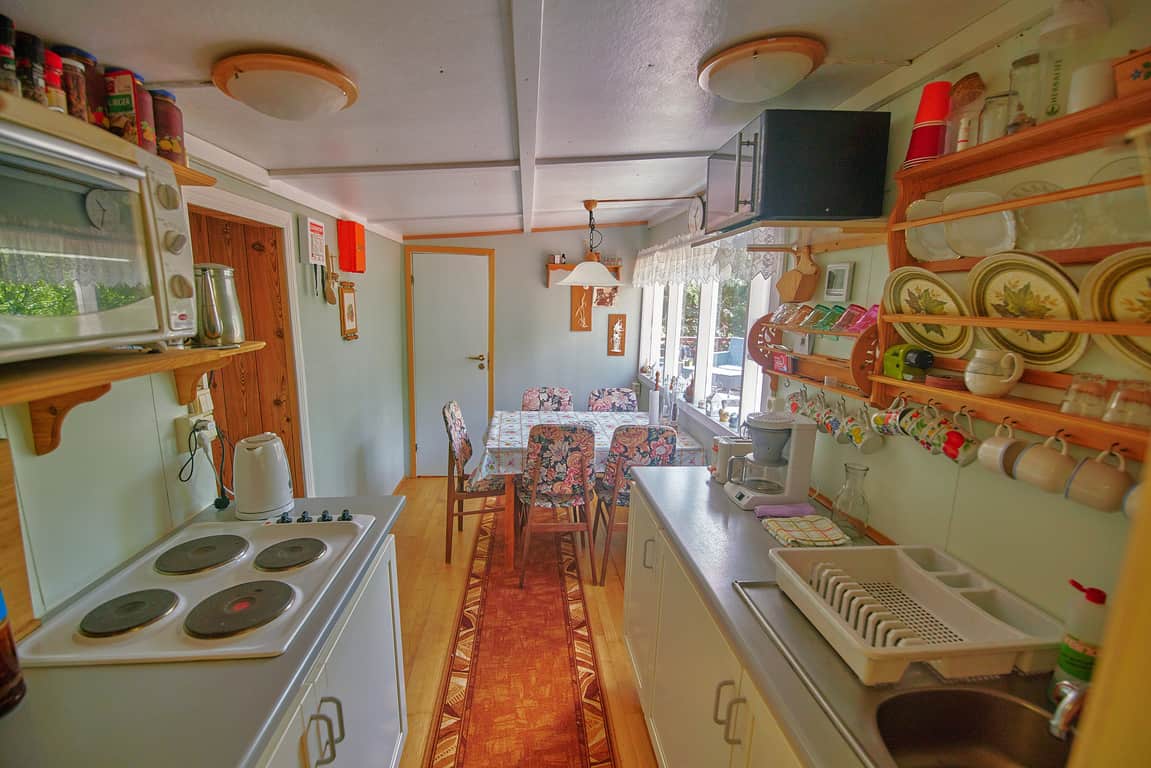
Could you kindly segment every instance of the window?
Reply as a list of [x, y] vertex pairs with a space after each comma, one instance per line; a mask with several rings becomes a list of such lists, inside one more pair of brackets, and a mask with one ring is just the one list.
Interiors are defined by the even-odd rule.
[[750, 283], [741, 279], [730, 279], [720, 283], [715, 308], [714, 331], [710, 348], [712, 366], [707, 398], [709, 415], [719, 416], [720, 412], [733, 413], [738, 423], [741, 407], [744, 354], [748, 322]]
[[667, 339], [670, 286], [661, 287], [657, 296], [657, 312], [655, 328], [659, 345], [657, 370], [665, 370], [665, 364], [667, 360]]
[[691, 381], [694, 375], [697, 357], [699, 331], [701, 287], [697, 285], [689, 285], [682, 288], [681, 311], [681, 319], [679, 339], [679, 368], [678, 375], [683, 383]]

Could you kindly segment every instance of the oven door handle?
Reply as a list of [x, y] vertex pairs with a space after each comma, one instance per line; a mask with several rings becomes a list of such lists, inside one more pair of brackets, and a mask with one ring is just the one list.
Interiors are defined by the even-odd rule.
[[143, 168], [121, 159], [14, 123], [0, 122], [0, 140], [10, 143], [14, 147], [29, 150], [103, 171], [143, 180], [147, 174]]

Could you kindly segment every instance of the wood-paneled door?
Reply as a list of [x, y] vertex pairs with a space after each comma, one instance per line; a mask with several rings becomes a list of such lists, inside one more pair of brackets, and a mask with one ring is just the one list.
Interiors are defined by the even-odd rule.
[[[196, 263], [208, 262], [225, 264], [234, 268], [237, 292], [247, 338], [267, 342], [263, 350], [238, 358], [236, 363], [214, 372], [211, 385], [215, 417], [219, 426], [233, 443], [245, 437], [262, 432], [274, 432], [280, 436], [287, 452], [295, 496], [307, 496], [303, 466], [292, 330], [289, 317], [289, 293], [282, 241], [284, 230], [279, 227], [196, 206], [189, 206], [194, 258]], [[223, 473], [225, 486], [232, 487], [231, 451]], [[217, 442], [214, 460], [218, 463], [220, 446]]]

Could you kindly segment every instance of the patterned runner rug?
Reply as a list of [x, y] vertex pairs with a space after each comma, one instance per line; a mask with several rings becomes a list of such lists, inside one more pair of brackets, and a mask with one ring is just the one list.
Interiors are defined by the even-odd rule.
[[482, 515], [470, 570], [426, 756], [427, 768], [509, 768], [513, 766], [591, 768], [612, 768], [616, 765], [587, 617], [575, 545], [571, 535], [537, 534], [533, 538], [524, 588], [518, 588], [518, 572], [504, 562], [503, 532], [494, 530], [495, 514]]

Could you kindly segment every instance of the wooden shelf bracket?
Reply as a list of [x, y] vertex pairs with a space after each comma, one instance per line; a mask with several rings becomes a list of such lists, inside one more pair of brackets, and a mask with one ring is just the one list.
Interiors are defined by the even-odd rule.
[[107, 383], [35, 401], [28, 402], [35, 454], [44, 455], [56, 449], [60, 445], [62, 425], [65, 417], [76, 406], [82, 403], [94, 401], [110, 391], [112, 384]]

